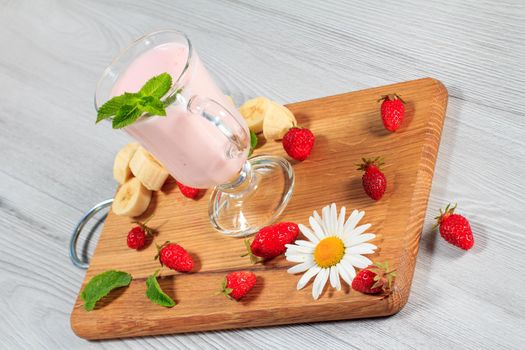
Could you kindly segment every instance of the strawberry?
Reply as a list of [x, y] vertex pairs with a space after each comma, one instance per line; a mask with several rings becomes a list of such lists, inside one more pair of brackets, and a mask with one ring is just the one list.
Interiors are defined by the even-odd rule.
[[357, 274], [352, 281], [352, 289], [367, 294], [376, 294], [381, 292], [390, 290], [392, 286], [393, 280], [396, 275], [395, 271], [389, 271], [388, 262], [385, 262], [385, 264], [375, 263], [360, 271]]
[[293, 127], [287, 132], [283, 138], [282, 143], [285, 150], [289, 156], [297, 160], [302, 161], [306, 159], [309, 155], [314, 145], [315, 140], [315, 136], [309, 129], [305, 128], [301, 128]]
[[145, 247], [147, 242], [156, 232], [151, 228], [146, 225], [150, 218], [149, 218], [143, 223], [139, 222], [135, 222], [138, 226], [133, 227], [128, 233], [127, 238], [127, 244], [129, 248], [139, 250]]
[[188, 272], [192, 270], [194, 266], [194, 262], [192, 258], [185, 249], [181, 246], [177, 244], [167, 241], [162, 245], [157, 247], [158, 253], [155, 257], [155, 259], [159, 258], [160, 264], [174, 270], [181, 272]]
[[183, 185], [181, 182], [177, 181], [176, 180], [177, 186], [178, 184], [179, 189], [184, 196], [191, 199], [194, 199], [199, 196], [200, 190], [198, 189]]
[[394, 133], [400, 126], [404, 118], [404, 114], [405, 110], [404, 102], [397, 94], [391, 94], [380, 97], [379, 101], [382, 101], [381, 106], [381, 115], [383, 123], [386, 129]]
[[282, 254], [286, 251], [285, 245], [292, 243], [296, 240], [299, 232], [299, 229], [297, 224], [290, 222], [283, 222], [275, 224], [263, 228], [256, 234], [251, 244], [245, 239], [245, 243], [248, 250], [248, 253], [242, 256], [249, 255], [252, 263], [260, 262], [265, 259], [273, 258]]
[[363, 158], [363, 163], [358, 165], [358, 170], [364, 170], [365, 172], [362, 177], [362, 184], [365, 191], [367, 195], [371, 198], [375, 200], [381, 199], [386, 190], [387, 181], [385, 176], [380, 169], [384, 162], [381, 157], [378, 157], [374, 159], [367, 159]]
[[241, 299], [251, 290], [252, 290], [256, 283], [256, 276], [253, 272], [247, 271], [239, 271], [235, 272], [230, 272], [222, 282], [222, 289], [217, 294], [223, 294], [229, 298], [239, 301]]
[[443, 212], [440, 208], [440, 215], [435, 218], [437, 221], [435, 227], [439, 226], [439, 231], [442, 237], [448, 242], [464, 250], [469, 250], [474, 245], [474, 237], [469, 222], [464, 216], [454, 213], [457, 205], [451, 208], [449, 203]]

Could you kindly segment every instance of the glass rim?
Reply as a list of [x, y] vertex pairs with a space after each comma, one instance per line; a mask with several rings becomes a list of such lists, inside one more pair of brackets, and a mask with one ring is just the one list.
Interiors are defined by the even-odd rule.
[[[181, 79], [187, 71], [189, 67], [193, 53], [192, 44], [188, 37], [184, 32], [174, 29], [163, 29], [145, 34], [136, 39], [123, 49], [112, 59], [111, 63], [106, 66], [97, 82], [94, 99], [95, 110], [98, 111], [99, 105], [97, 102], [100, 87], [105, 78], [114, 66], [130, 53], [131, 50], [135, 48], [149, 38], [162, 34], [171, 33], [181, 35], [185, 39], [188, 49], [188, 53], [185, 65], [183, 69], [177, 78], [173, 80], [172, 86], [170, 90], [167, 94], [167, 97], [171, 95], [173, 91], [178, 85]], [[100, 106], [104, 104], [101, 102]]]

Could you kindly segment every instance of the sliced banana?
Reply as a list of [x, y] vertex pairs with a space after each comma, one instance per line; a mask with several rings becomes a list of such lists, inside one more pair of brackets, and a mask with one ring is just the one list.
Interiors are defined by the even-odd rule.
[[151, 191], [145, 188], [137, 178], [131, 178], [120, 187], [116, 194], [112, 205], [112, 209], [115, 214], [130, 217], [138, 216], [145, 212], [151, 200]]
[[114, 160], [113, 171], [113, 175], [116, 181], [120, 184], [125, 183], [132, 175], [131, 171], [129, 167], [129, 163], [139, 146], [139, 143], [130, 143], [123, 147], [117, 154]]
[[129, 166], [134, 176], [139, 179], [142, 184], [149, 190], [159, 191], [169, 175], [166, 169], [148, 152], [140, 146], [136, 151], [131, 160]]
[[273, 108], [270, 108], [268, 114], [264, 117], [263, 124], [263, 131], [264, 137], [268, 140], [278, 140], [282, 139], [288, 130], [293, 127], [297, 125], [296, 119], [292, 112], [286, 107], [275, 102], [271, 101], [271, 105], [273, 105]]
[[243, 115], [250, 130], [251, 130], [255, 133], [260, 133], [263, 129], [263, 121], [266, 116], [271, 111], [272, 107], [272, 101], [265, 97], [257, 97], [247, 101], [239, 108], [239, 112]]

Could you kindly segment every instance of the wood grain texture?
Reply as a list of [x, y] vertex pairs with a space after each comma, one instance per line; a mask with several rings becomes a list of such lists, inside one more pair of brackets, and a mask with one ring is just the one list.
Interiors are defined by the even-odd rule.
[[[114, 338], [187, 332], [369, 317], [386, 316], [398, 312], [407, 302], [442, 129], [447, 103], [447, 91], [439, 81], [428, 78], [387, 86], [287, 105], [301, 126], [310, 128], [316, 136], [316, 145], [309, 159], [294, 164], [296, 183], [294, 192], [281, 220], [308, 224], [308, 218], [314, 210], [320, 210], [331, 203], [367, 212], [362, 223], [372, 223], [372, 229], [380, 238], [375, 243], [380, 249], [369, 257], [374, 261], [389, 262], [398, 275], [393, 292], [389, 295], [368, 296], [347, 290], [339, 293], [328, 287], [318, 301], [311, 299], [311, 285], [298, 292], [295, 287], [300, 276], [291, 276], [285, 272], [291, 265], [282, 256], [264, 264], [252, 265], [248, 259], [241, 257], [245, 251], [243, 239], [224, 237], [213, 230], [207, 216], [209, 195], [195, 202], [182, 197], [173, 181], [167, 183], [155, 197], [143, 218], [154, 216], [147, 224], [160, 229], [155, 242], [173, 241], [188, 249], [198, 262], [194, 274], [178, 274], [163, 268], [161, 283], [179, 303], [174, 309], [165, 309], [151, 303], [144, 297], [146, 280], [159, 266], [153, 259], [157, 252], [154, 243], [138, 253], [125, 245], [126, 234], [133, 225], [131, 219], [109, 214], [83, 286], [95, 275], [111, 269], [132, 273], [133, 281], [128, 288], [117, 291], [92, 312], [85, 312], [82, 299], [78, 298], [71, 316], [71, 325], [76, 334], [87, 339]], [[354, 166], [362, 157], [385, 157], [384, 171], [388, 181], [388, 189], [381, 201], [374, 202], [362, 191], [361, 174]], [[257, 274], [258, 282], [253, 292], [239, 304], [221, 296], [214, 296], [227, 272], [249, 269]], [[386, 132], [378, 115], [378, 98], [391, 93], [400, 94], [406, 103], [406, 115], [403, 127], [395, 133]], [[254, 153], [287, 156], [279, 142], [266, 142]]]
[[[0, 246], [0, 347], [7, 349], [121, 349], [252, 348], [333, 348], [378, 349], [411, 348], [519, 349], [525, 341], [525, 313], [524, 280], [518, 279], [512, 289], [500, 281], [502, 276], [517, 276], [524, 270], [519, 263], [524, 253], [521, 217], [525, 211], [525, 125], [523, 101], [525, 94], [525, 4], [520, 0], [486, 1], [418, 1], [344, 2], [332, 0], [315, 3], [303, 1], [108, 1], [0, 0], [0, 222], [3, 242]], [[394, 316], [384, 319], [346, 321], [97, 342], [86, 342], [70, 330], [69, 315], [85, 274], [71, 265], [67, 256], [69, 234], [82, 213], [96, 202], [113, 196], [115, 184], [110, 175], [114, 153], [129, 140], [126, 136], [94, 125], [93, 89], [102, 70], [120, 49], [144, 32], [175, 26], [190, 35], [203, 61], [225, 93], [232, 95], [238, 104], [259, 94], [286, 103], [429, 76], [442, 80], [449, 92], [449, 103], [410, 297], [406, 307]], [[437, 210], [452, 200], [471, 221], [477, 239], [474, 248], [466, 254], [447, 244], [430, 229]]]

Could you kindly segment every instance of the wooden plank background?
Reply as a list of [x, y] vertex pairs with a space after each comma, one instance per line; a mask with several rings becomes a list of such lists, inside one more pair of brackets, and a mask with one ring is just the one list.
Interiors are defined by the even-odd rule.
[[[101, 349], [276, 348], [383, 348], [520, 348], [525, 341], [525, 284], [522, 274], [525, 173], [525, 3], [521, 1], [383, 1], [379, 2], [303, 1], [58, 1], [0, 0], [0, 223], [3, 242], [0, 246], [0, 348], [5, 349]], [[403, 311], [389, 318], [96, 342], [88, 342], [74, 336], [69, 325], [69, 315], [84, 273], [70, 264], [66, 250], [71, 230], [83, 212], [96, 202], [114, 195], [115, 184], [111, 177], [112, 159], [118, 148], [128, 141], [127, 136], [94, 125], [93, 90], [99, 75], [117, 51], [144, 32], [175, 26], [187, 33], [220, 86], [238, 102], [262, 94], [283, 103], [298, 101], [428, 76], [442, 80], [449, 90], [449, 106], [410, 299]], [[436, 209], [455, 200], [470, 219], [476, 236], [475, 248], [466, 253], [446, 244], [430, 230]], [[92, 235], [89, 253], [97, 237]]]

